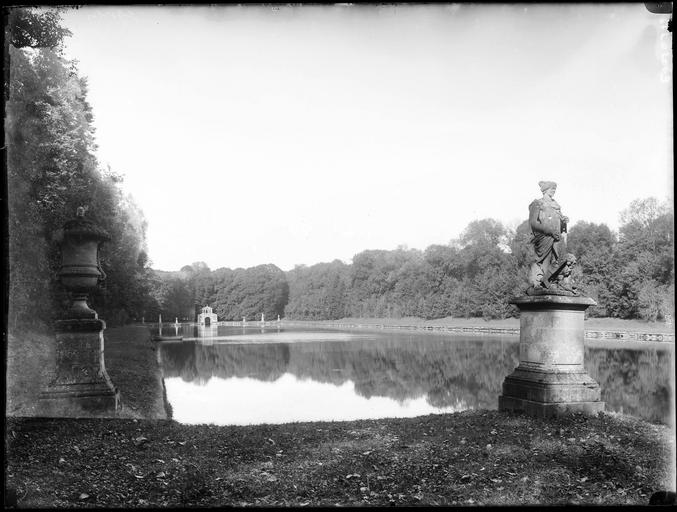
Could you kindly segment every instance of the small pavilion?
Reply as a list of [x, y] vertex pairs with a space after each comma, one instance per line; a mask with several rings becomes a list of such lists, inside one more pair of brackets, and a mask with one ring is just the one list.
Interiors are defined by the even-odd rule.
[[217, 315], [213, 312], [212, 307], [206, 306], [201, 309], [201, 313], [199, 313], [197, 321], [198, 325], [203, 325], [207, 326], [210, 325], [214, 325], [218, 322]]

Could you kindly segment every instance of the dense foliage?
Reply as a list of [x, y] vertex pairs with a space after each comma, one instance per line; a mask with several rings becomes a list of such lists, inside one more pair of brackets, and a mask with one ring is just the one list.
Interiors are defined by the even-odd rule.
[[101, 255], [101, 265], [108, 277], [105, 287], [92, 298], [92, 303], [102, 318], [113, 324], [123, 323], [148, 306], [150, 270], [144, 249], [145, 223], [142, 213], [119, 188], [121, 178], [109, 170], [101, 170], [96, 159], [92, 110], [87, 101], [87, 81], [79, 76], [75, 64], [61, 56], [62, 39], [69, 32], [58, 26], [58, 13], [27, 9], [13, 9], [8, 20], [10, 75], [5, 127], [7, 151], [9, 281], [9, 320], [11, 326], [45, 324], [57, 317], [67, 298], [53, 279], [60, 265], [58, 247], [52, 236], [68, 219], [73, 218], [77, 207], [85, 206], [88, 210], [87, 216], [109, 232], [113, 241], [104, 245]]
[[324, 319], [339, 319], [347, 316], [347, 291], [350, 284], [350, 266], [336, 260], [330, 263], [321, 263], [310, 267], [298, 266], [287, 273], [287, 280], [289, 284], [289, 301], [285, 308], [285, 313], [291, 317], [317, 320]]
[[183, 267], [179, 272], [156, 272], [156, 278], [154, 282], [154, 298], [158, 303], [165, 318], [195, 321], [198, 310], [205, 305], [211, 305], [220, 320], [258, 319], [262, 313], [269, 320], [284, 315], [284, 309], [289, 297], [289, 286], [284, 272], [274, 265], [261, 265], [245, 269], [239, 268], [234, 270], [222, 268], [212, 272], [203, 262], [198, 262]]
[[590, 311], [592, 315], [625, 318], [639, 318], [652, 321], [674, 314], [674, 215], [669, 203], [659, 203], [655, 198], [634, 201], [621, 214], [621, 226], [617, 237], [605, 226], [580, 221], [571, 228], [568, 239], [569, 249], [578, 257], [577, 279], [584, 292], [597, 300], [598, 305]]
[[9, 10], [8, 16], [9, 41], [14, 48], [39, 48], [60, 49], [64, 38], [71, 35], [70, 31], [61, 26], [58, 11], [44, 11], [20, 8]]

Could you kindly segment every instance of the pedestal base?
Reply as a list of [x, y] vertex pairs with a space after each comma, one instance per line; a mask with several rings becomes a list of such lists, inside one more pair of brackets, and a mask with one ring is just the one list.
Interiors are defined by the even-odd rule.
[[550, 417], [572, 412], [580, 412], [593, 415], [605, 409], [605, 403], [600, 401], [601, 393], [599, 385], [585, 372], [554, 372], [525, 370], [519, 367], [512, 374], [505, 378], [503, 385], [503, 393], [499, 398], [498, 410], [521, 411], [533, 416], [542, 417]]
[[605, 404], [601, 400], [601, 391], [599, 385], [584, 369], [584, 310], [595, 302], [587, 297], [545, 296], [522, 297], [511, 301], [520, 308], [520, 363], [513, 373], [504, 379], [503, 392], [498, 401], [498, 410], [522, 411], [533, 416], [544, 417], [556, 416], [572, 412], [580, 412], [593, 415], [604, 410]]
[[56, 370], [54, 378], [40, 396], [39, 415], [50, 417], [110, 417], [115, 416], [120, 407], [120, 393], [113, 385], [105, 369], [103, 332], [106, 323], [97, 319], [74, 319], [56, 322]]
[[499, 410], [504, 411], [516, 411], [523, 412], [531, 416], [544, 418], [549, 417], [556, 417], [566, 414], [578, 412], [588, 415], [594, 415], [605, 410], [605, 403], [600, 401], [582, 402], [538, 402], [507, 396], [499, 396]]
[[114, 416], [120, 407], [120, 398], [119, 391], [98, 383], [79, 383], [61, 386], [51, 386], [42, 392], [40, 398], [40, 415], [50, 417], [83, 417]]
[[531, 371], [518, 367], [513, 373], [505, 378], [503, 385], [503, 395], [516, 397], [539, 402], [577, 402], [600, 401], [601, 391], [599, 385], [585, 371], [581, 372]]

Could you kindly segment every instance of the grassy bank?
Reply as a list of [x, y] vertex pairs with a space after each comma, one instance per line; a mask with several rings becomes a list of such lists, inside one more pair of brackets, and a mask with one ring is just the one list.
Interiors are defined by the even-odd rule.
[[150, 331], [145, 327], [129, 326], [112, 329], [106, 332], [105, 343], [106, 362], [107, 370], [112, 381], [121, 390], [122, 412], [122, 417], [167, 419], [162, 374], [158, 364], [156, 344], [150, 341]]
[[675, 442], [668, 428], [620, 416], [602, 415], [592, 418], [577, 416], [556, 420], [544, 420], [494, 411], [469, 411], [446, 415], [434, 415], [415, 418], [250, 426], [184, 426], [172, 421], [90, 419], [86, 420], [15, 419], [8, 421], [8, 451], [7, 484], [18, 492], [19, 506], [32, 507], [219, 505], [330, 506], [334, 505], [575, 504], [647, 504], [652, 492], [673, 487], [670, 462]]
[[[349, 317], [338, 320], [326, 320], [316, 321], [320, 323], [337, 323], [371, 325], [376, 324], [387, 326], [407, 325], [418, 326], [482, 327], [509, 328], [519, 328], [519, 318], [513, 318], [485, 320], [481, 318], [464, 318], [448, 317], [439, 319], [429, 320], [416, 317], [388, 318], [368, 318]], [[650, 322], [639, 320], [628, 320], [613, 318], [587, 318], [585, 322], [585, 328], [591, 330], [608, 330], [628, 332], [675, 333], [674, 326], [668, 326], [663, 322]]]
[[6, 415], [18, 415], [31, 416], [35, 414], [40, 391], [47, 385], [53, 375], [53, 367], [55, 363], [55, 343], [54, 338], [41, 333], [31, 332], [21, 332], [17, 333], [9, 333], [7, 340], [6, 375]]
[[[119, 416], [126, 418], [166, 418], [163, 394], [162, 375], [157, 363], [155, 346], [150, 340], [150, 333], [146, 327], [133, 326], [108, 329], [105, 332], [105, 361], [106, 369], [114, 384], [121, 390], [122, 406]], [[53, 376], [55, 361], [55, 340], [53, 336], [25, 331], [8, 335], [7, 360], [7, 415], [32, 416], [36, 414], [39, 392], [45, 388]]]

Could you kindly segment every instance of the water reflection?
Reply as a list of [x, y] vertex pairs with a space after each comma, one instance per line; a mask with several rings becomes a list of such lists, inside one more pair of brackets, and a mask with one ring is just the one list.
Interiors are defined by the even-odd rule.
[[218, 326], [209, 324], [211, 325], [196, 325], [196, 338], [200, 338], [203, 344], [207, 344], [213, 341], [213, 339], [217, 336], [218, 332]]
[[[517, 337], [470, 337], [408, 333], [324, 331], [320, 332], [254, 328], [225, 328], [221, 325], [199, 341], [161, 344], [160, 349], [168, 396], [177, 420], [185, 422], [249, 423], [402, 416], [478, 408], [495, 409], [503, 380], [518, 364], [519, 344]], [[616, 350], [586, 347], [586, 368], [602, 387], [602, 397], [609, 411], [623, 412], [650, 420], [668, 422], [672, 398], [670, 380], [672, 350]], [[184, 331], [183, 336], [203, 333], [194, 325], [193, 333]]]
[[[410, 417], [432, 413], [460, 411], [469, 408], [462, 402], [455, 406], [440, 408], [431, 406], [423, 397], [401, 401], [379, 396], [365, 398], [355, 392], [354, 384], [350, 381], [337, 385], [299, 378], [288, 372], [273, 381], [264, 381], [252, 378], [233, 377], [226, 379], [211, 379], [196, 393], [195, 387], [179, 378], [166, 379], [167, 394], [172, 399], [174, 419], [180, 422], [193, 424], [202, 423], [231, 424], [283, 423], [293, 421], [323, 421], [394, 417]], [[215, 407], [214, 397], [218, 397], [218, 407]]]
[[600, 384], [607, 411], [621, 412], [651, 421], [669, 424], [674, 413], [674, 391], [672, 386], [674, 347], [666, 344], [664, 349], [608, 349], [591, 346], [585, 348], [585, 366], [590, 375]]

